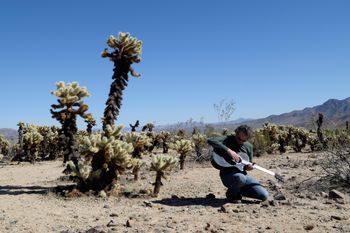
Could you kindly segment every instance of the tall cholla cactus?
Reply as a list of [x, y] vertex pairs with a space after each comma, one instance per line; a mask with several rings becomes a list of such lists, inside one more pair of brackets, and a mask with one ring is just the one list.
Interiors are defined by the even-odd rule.
[[122, 126], [117, 127], [108, 125], [104, 134], [92, 134], [83, 138], [83, 142], [80, 146], [80, 152], [83, 157], [84, 161], [77, 165], [78, 167], [71, 163], [69, 165], [75, 173], [81, 180], [81, 189], [86, 190], [92, 189], [93, 190], [103, 190], [107, 191], [113, 189], [114, 185], [116, 184], [118, 175], [129, 169], [132, 169], [135, 163], [130, 154], [133, 150], [133, 145], [120, 140], [120, 134]]
[[28, 125], [26, 131], [23, 135], [23, 139], [24, 149], [28, 160], [32, 163], [34, 163], [36, 158], [38, 155], [39, 148], [44, 138], [43, 137], [38, 131], [37, 129], [38, 128], [33, 125]]
[[154, 185], [154, 193], [153, 191], [154, 196], [157, 196], [160, 190], [160, 189], [161, 183], [162, 185], [161, 179], [164, 178], [166, 179], [165, 174], [166, 171], [170, 171], [176, 167], [178, 163], [178, 159], [175, 158], [171, 156], [161, 155], [157, 155], [153, 157], [150, 170], [152, 171], [156, 171], [156, 179]]
[[125, 134], [124, 140], [128, 143], [130, 143], [133, 145], [134, 149], [134, 150], [132, 153], [133, 157], [137, 158], [141, 158], [141, 153], [147, 148], [145, 147], [151, 146], [151, 138], [149, 138], [146, 134], [142, 133], [133, 132]]
[[140, 56], [142, 48], [142, 42], [133, 37], [131, 37], [129, 33], [120, 32], [117, 38], [111, 35], [107, 41], [108, 46], [114, 50], [110, 54], [107, 48], [102, 52], [101, 56], [105, 58], [108, 57], [114, 64], [114, 73], [112, 77], [113, 81], [111, 85], [108, 99], [106, 103], [106, 107], [104, 112], [103, 125], [103, 129], [104, 131], [107, 125], [113, 125], [118, 116], [122, 101], [122, 93], [128, 83], [128, 73], [135, 77], [140, 77], [141, 75], [134, 72], [133, 68], [130, 66], [134, 63], [139, 63], [141, 60]]
[[197, 134], [193, 134], [191, 138], [192, 141], [195, 147], [195, 149], [197, 157], [200, 157], [202, 155], [202, 151], [203, 147], [207, 144], [207, 137], [205, 135], [198, 133]]
[[[51, 105], [52, 109], [50, 110], [53, 118], [57, 119], [61, 123], [62, 127], [60, 132], [60, 136], [62, 144], [65, 148], [64, 155], [64, 163], [72, 159], [76, 165], [78, 160], [78, 156], [76, 153], [75, 136], [77, 132], [77, 126], [76, 121], [78, 115], [84, 119], [88, 119], [91, 114], [87, 114], [88, 106], [83, 103], [82, 99], [89, 96], [89, 93], [85, 87], [80, 87], [77, 82], [68, 83], [67, 86], [63, 81], [56, 83], [57, 89], [51, 93], [60, 99], [57, 100], [59, 104], [55, 104]], [[57, 109], [61, 109], [62, 110], [53, 111]]]
[[177, 151], [180, 155], [179, 161], [180, 163], [180, 169], [183, 170], [184, 168], [185, 159], [187, 155], [193, 151], [194, 147], [194, 145], [192, 141], [185, 139], [181, 139], [183, 140], [179, 140], [172, 144], [171, 144], [170, 148]]

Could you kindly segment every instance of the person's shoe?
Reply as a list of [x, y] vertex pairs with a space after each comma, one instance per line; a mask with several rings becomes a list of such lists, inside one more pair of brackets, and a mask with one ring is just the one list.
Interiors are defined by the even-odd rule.
[[242, 196], [241, 195], [235, 196], [232, 195], [229, 190], [227, 190], [226, 195], [226, 197], [230, 203], [241, 203]]

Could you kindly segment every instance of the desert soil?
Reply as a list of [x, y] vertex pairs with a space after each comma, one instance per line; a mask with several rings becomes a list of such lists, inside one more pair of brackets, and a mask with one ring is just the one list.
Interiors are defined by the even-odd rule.
[[239, 204], [228, 203], [225, 198], [225, 188], [221, 183], [217, 170], [211, 167], [210, 163], [206, 162], [198, 163], [189, 157], [184, 170], [176, 170], [169, 175], [168, 180], [164, 180], [158, 197], [152, 197], [147, 193], [153, 189], [155, 174], [144, 168], [139, 181], [133, 181], [130, 173], [120, 176], [121, 189], [124, 193], [119, 197], [102, 198], [91, 195], [68, 197], [58, 195], [51, 190], [59, 185], [63, 186], [70, 183], [63, 178], [63, 166], [61, 161], [40, 162], [33, 165], [26, 163], [17, 164], [11, 163], [0, 164], [0, 232], [106, 232], [241, 232], [350, 232], [350, 206], [348, 198], [348, 190], [337, 187], [336, 189], [344, 194], [344, 197], [335, 199], [329, 197], [329, 190], [335, 188], [317, 181], [321, 173], [318, 164], [319, 157], [306, 153], [294, 153], [282, 155], [267, 155], [256, 159], [255, 163], [278, 172], [284, 176], [286, 182], [282, 184], [277, 183], [274, 178], [267, 174], [254, 170], [249, 173], [261, 182], [269, 190], [269, 200], [262, 203], [246, 198], [244, 202]]

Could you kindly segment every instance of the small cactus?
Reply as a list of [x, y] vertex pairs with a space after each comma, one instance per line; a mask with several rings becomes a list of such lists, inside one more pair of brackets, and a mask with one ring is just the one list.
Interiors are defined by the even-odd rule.
[[180, 164], [180, 169], [183, 170], [184, 168], [185, 159], [188, 154], [193, 151], [194, 147], [194, 145], [192, 141], [185, 139], [181, 139], [183, 140], [179, 140], [172, 144], [171, 144], [170, 148], [177, 151], [180, 155], [180, 160], [179, 158]]
[[134, 159], [132, 163], [133, 165], [132, 173], [134, 176], [134, 181], [140, 180], [139, 179], [139, 174], [141, 167], [145, 165], [145, 162], [139, 159]]
[[134, 148], [134, 150], [132, 154], [134, 158], [141, 158], [141, 153], [147, 148], [145, 147], [151, 146], [151, 140], [147, 135], [143, 133], [132, 132], [130, 133], [125, 134], [125, 141], [132, 144]]
[[152, 171], [156, 171], [156, 179], [154, 185], [155, 186], [154, 189], [153, 195], [156, 196], [159, 194], [161, 183], [162, 185], [161, 179], [164, 178], [166, 179], [165, 174], [166, 171], [170, 171], [176, 167], [178, 163], [178, 159], [175, 158], [171, 156], [161, 155], [157, 155], [152, 158], [151, 166], [150, 170]]

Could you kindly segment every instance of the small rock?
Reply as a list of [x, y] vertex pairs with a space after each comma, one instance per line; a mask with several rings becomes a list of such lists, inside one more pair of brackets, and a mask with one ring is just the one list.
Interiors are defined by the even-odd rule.
[[338, 198], [344, 199], [345, 198], [345, 194], [344, 194], [341, 192], [334, 189], [330, 191], [329, 194], [329, 198], [333, 199]]
[[147, 207], [152, 207], [153, 206], [151, 202], [147, 201], [145, 201], [144, 200], [143, 205]]
[[224, 205], [220, 207], [219, 212], [226, 213], [228, 213], [228, 209], [226, 205]]
[[98, 196], [102, 198], [106, 198], [107, 196], [106, 192], [103, 190], [101, 190], [98, 195]]
[[269, 203], [269, 205], [274, 206], [278, 205], [278, 203], [274, 200], [270, 200]]
[[324, 192], [320, 192], [320, 196], [324, 198], [328, 198], [328, 194]]
[[171, 194], [171, 198], [174, 199], [179, 199], [179, 197], [178, 196], [173, 194], [172, 196]]
[[274, 200], [286, 200], [286, 197], [284, 195], [284, 193], [283, 195], [280, 191], [279, 193], [277, 193], [273, 196], [274, 198]]
[[339, 204], [345, 204], [345, 199], [340, 198], [336, 198], [335, 201]]
[[210, 193], [206, 195], [206, 198], [209, 199], [214, 199], [217, 197], [212, 193]]
[[305, 226], [304, 225], [304, 229], [308, 231], [313, 230], [315, 226], [314, 224], [309, 224]]
[[132, 227], [131, 224], [130, 220], [128, 219], [126, 222], [126, 227]]
[[311, 200], [318, 200], [316, 196], [315, 198], [315, 196], [311, 194], [307, 194], [306, 197]]
[[103, 208], [109, 209], [111, 207], [108, 205], [104, 205]]
[[107, 227], [114, 227], [118, 225], [114, 222], [113, 218], [112, 221], [111, 219], [107, 225]]
[[206, 223], [206, 227], [204, 228], [207, 232], [209, 230], [211, 226], [210, 223]]
[[118, 214], [116, 213], [112, 213], [111, 212], [110, 217], [118, 217]]
[[333, 215], [332, 214], [331, 219], [339, 220], [343, 220], [342, 219], [340, 216]]

